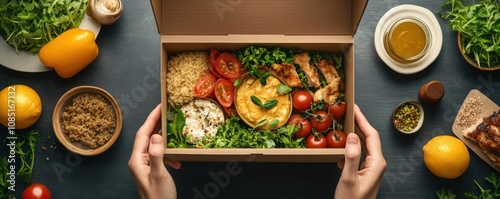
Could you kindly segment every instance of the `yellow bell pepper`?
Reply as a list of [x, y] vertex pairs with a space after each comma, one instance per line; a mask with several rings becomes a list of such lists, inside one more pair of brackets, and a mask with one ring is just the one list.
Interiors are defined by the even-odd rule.
[[70, 78], [79, 72], [93, 61], [97, 56], [99, 52], [97, 44], [95, 42], [95, 34], [91, 31], [77, 28], [73, 28], [64, 32], [42, 47], [39, 52], [39, 59], [44, 65], [55, 70], [58, 75], [63, 78]]

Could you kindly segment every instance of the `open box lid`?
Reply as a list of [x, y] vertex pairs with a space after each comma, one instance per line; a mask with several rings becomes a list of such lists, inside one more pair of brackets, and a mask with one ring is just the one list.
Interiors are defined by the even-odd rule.
[[255, 0], [248, 1], [238, 0], [151, 0], [153, 10], [159, 33], [163, 35], [288, 35], [299, 36], [303, 35], [326, 36], [354, 36], [366, 6], [368, 0]]

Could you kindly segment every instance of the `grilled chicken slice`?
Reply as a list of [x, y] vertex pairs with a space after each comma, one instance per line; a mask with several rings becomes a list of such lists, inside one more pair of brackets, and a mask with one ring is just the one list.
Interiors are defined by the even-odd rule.
[[472, 132], [468, 132], [464, 133], [465, 137], [477, 143], [485, 154], [493, 161], [496, 166], [500, 167], [500, 109], [499, 112], [495, 112], [488, 117], [483, 118], [483, 122], [478, 125]]
[[321, 88], [321, 86], [318, 73], [315, 67], [309, 64], [310, 60], [310, 56], [307, 52], [303, 52], [294, 56], [294, 63], [299, 65], [302, 70], [305, 74], [308, 80], [308, 85], [311, 87], [317, 88]]
[[319, 70], [323, 75], [326, 79], [327, 83], [331, 83], [336, 77], [339, 77], [339, 73], [338, 72], [333, 65], [330, 64], [325, 60], [324, 59], [319, 62], [315, 62], [315, 64], [319, 69]]
[[323, 100], [327, 103], [335, 103], [340, 93], [338, 92], [340, 91], [341, 79], [340, 77], [335, 77], [328, 85], [323, 88], [320, 89], [315, 92], [313, 98], [314, 102], [321, 101], [319, 100]]
[[273, 64], [269, 69], [270, 72], [274, 75], [283, 80], [289, 87], [294, 88], [302, 88], [302, 84], [299, 77], [298, 73], [297, 73], [295, 68], [296, 67], [291, 64], [285, 63], [281, 64]]

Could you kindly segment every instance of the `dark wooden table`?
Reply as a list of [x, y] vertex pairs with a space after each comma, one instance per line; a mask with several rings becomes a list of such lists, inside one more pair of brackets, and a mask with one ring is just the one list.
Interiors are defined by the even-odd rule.
[[[26, 130], [16, 132], [21, 134], [33, 129], [39, 131], [42, 137], [37, 147], [33, 181], [45, 184], [51, 191], [54, 198], [137, 198], [137, 193], [133, 179], [127, 165], [136, 131], [153, 108], [160, 103], [159, 54], [159, 38], [149, 1], [136, 1], [124, 0], [125, 11], [121, 19], [111, 26], [103, 26], [97, 40], [100, 50], [99, 56], [91, 65], [71, 79], [61, 79], [52, 71], [40, 73], [24, 73], [0, 67], [0, 88], [19, 83], [28, 85], [37, 90], [43, 100], [43, 111], [38, 123]], [[376, 25], [381, 16], [392, 7], [408, 3], [425, 7], [435, 13], [440, 9], [442, 1], [426, 0], [417, 1], [403, 0], [371, 0], [368, 5], [355, 36], [356, 101], [370, 122], [381, 134], [384, 154], [388, 164], [379, 193], [379, 198], [436, 198], [435, 191], [442, 188], [450, 188], [461, 198], [463, 192], [478, 191], [472, 180], [483, 182], [483, 178], [496, 171], [471, 151], [471, 162], [467, 171], [459, 178], [452, 180], [441, 179], [432, 175], [424, 165], [422, 157], [422, 146], [435, 135], [452, 135], [452, 125], [459, 107], [471, 89], [478, 89], [498, 104], [500, 100], [500, 72], [482, 72], [469, 66], [460, 56], [456, 42], [456, 33], [450, 30], [448, 21], [437, 17], [443, 31], [443, 47], [438, 57], [427, 69], [413, 75], [404, 75], [394, 72], [382, 62], [375, 51], [373, 38]], [[341, 172], [335, 164], [277, 163], [239, 163], [240, 173], [230, 177], [228, 183], [217, 185], [218, 181], [212, 177], [226, 172], [226, 163], [194, 163], [184, 162], [181, 170], [170, 170], [175, 180], [179, 198], [276, 198], [331, 198]], [[57, 143], [51, 125], [52, 111], [59, 97], [68, 90], [79, 85], [91, 85], [104, 88], [116, 97], [124, 113], [123, 129], [119, 139], [107, 152], [95, 157], [83, 157], [70, 153]], [[401, 101], [410, 99], [418, 100], [417, 93], [420, 86], [431, 80], [439, 80], [445, 84], [446, 93], [441, 103], [436, 108], [426, 108], [424, 127], [415, 135], [401, 135], [392, 127], [390, 119], [391, 111]], [[55, 141], [58, 150], [41, 150], [42, 146], [48, 147]], [[19, 181], [16, 193], [19, 197], [25, 186]], [[2, 154], [6, 152], [4, 144], [0, 148]], [[47, 143], [43, 143], [49, 136], [53, 138]], [[1, 127], [3, 133], [7, 128]]]

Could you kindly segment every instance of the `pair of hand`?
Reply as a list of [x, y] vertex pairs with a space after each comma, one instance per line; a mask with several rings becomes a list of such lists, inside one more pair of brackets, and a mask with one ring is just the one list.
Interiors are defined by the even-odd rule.
[[[335, 193], [335, 198], [365, 199], [376, 198], [386, 166], [386, 162], [383, 156], [379, 134], [369, 123], [357, 105], [354, 108], [355, 121], [360, 132], [348, 134], [346, 145], [345, 159], [339, 162], [338, 165], [343, 171], [339, 180]], [[176, 190], [174, 181], [164, 166], [166, 164], [176, 169], [180, 168], [180, 163], [168, 161], [163, 155], [163, 139], [159, 134], [158, 123], [161, 117], [161, 109], [158, 105], [150, 114], [145, 122], [138, 131], [136, 136], [132, 153], [128, 164], [136, 182], [139, 194], [141, 198], [176, 198]], [[360, 167], [360, 162], [362, 151], [361, 142], [364, 142], [366, 147], [365, 159]]]

